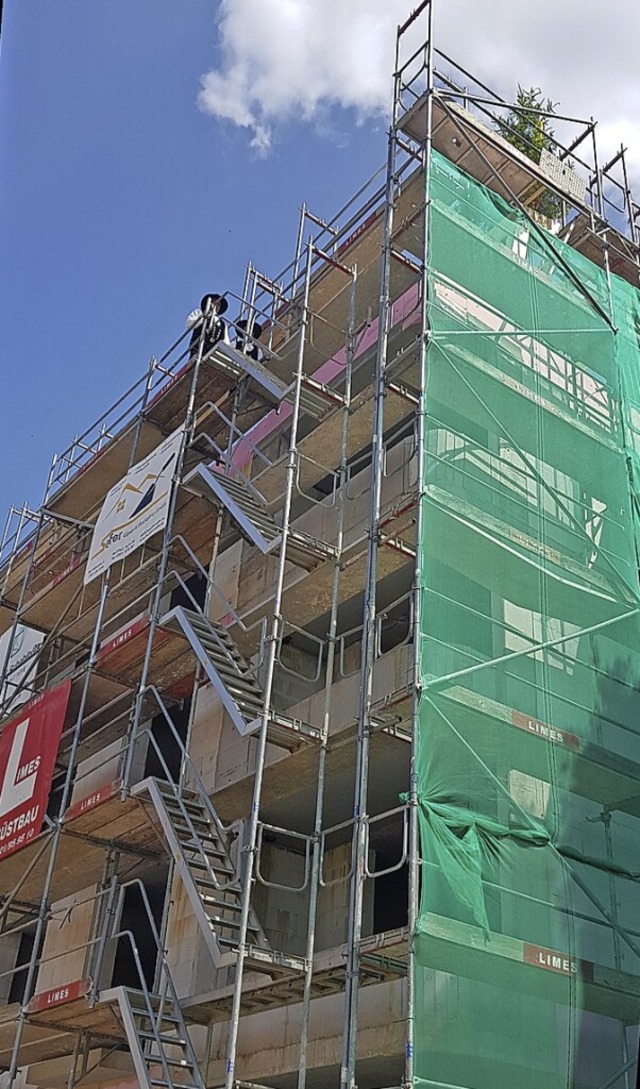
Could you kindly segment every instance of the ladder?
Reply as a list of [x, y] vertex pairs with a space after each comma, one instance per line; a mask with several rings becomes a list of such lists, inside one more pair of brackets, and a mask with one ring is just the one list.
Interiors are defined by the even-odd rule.
[[[203, 614], [177, 605], [161, 618], [160, 625], [164, 629], [178, 632], [186, 638], [209, 680], [212, 684], [233, 724], [241, 736], [247, 736], [259, 729], [264, 709], [264, 693], [255, 679], [253, 669], [240, 652], [228, 631], [220, 625], [205, 618]], [[320, 739], [321, 729], [269, 709], [267, 739], [270, 743], [292, 751], [304, 744], [314, 743]]]
[[[240, 929], [241, 902], [241, 887], [235, 867], [228, 851], [224, 830], [207, 795], [202, 791], [177, 786], [169, 782], [150, 778], [137, 785], [133, 791], [148, 811], [170, 850], [177, 869], [216, 969], [235, 963]], [[247, 939], [248, 947], [259, 946], [264, 961], [270, 946], [255, 915], [252, 911], [248, 920]]]
[[[224, 506], [238, 525], [243, 535], [265, 555], [275, 550], [282, 540], [282, 530], [269, 512], [264, 499], [258, 490], [247, 480], [231, 477], [212, 471], [203, 465], [199, 465], [185, 478], [185, 484], [192, 491], [219, 506]], [[335, 549], [321, 541], [306, 534], [291, 529], [287, 537], [287, 559], [308, 572], [325, 560], [335, 555]]]
[[[116, 999], [139, 1084], [147, 1089], [206, 1089], [172, 983], [159, 994], [152, 993], [146, 988], [139, 990], [132, 988], [118, 987], [100, 997], [104, 1000]], [[164, 966], [165, 984], [169, 983], [168, 969]]]

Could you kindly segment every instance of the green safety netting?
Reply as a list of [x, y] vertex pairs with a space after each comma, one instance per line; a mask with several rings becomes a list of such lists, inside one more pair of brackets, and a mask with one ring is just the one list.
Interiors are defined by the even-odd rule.
[[523, 214], [434, 152], [430, 187], [429, 322], [432, 333], [426, 359], [426, 442], [422, 505], [418, 781], [421, 842], [421, 904], [414, 951], [416, 978], [415, 1072], [418, 1085], [478, 1089], [551, 1089], [635, 1086], [640, 994], [640, 604], [635, 482], [640, 482], [640, 293], [625, 282], [604, 272], [558, 239], [532, 226]]

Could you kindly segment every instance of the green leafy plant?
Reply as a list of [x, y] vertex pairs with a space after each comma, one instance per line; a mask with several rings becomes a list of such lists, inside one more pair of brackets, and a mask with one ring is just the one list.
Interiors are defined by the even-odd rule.
[[[536, 163], [539, 163], [543, 149], [551, 149], [554, 144], [554, 132], [549, 115], [554, 115], [557, 105], [549, 98], [544, 98], [541, 89], [537, 87], [524, 88], [518, 85], [515, 105], [502, 120], [496, 121], [497, 129], [506, 140]], [[535, 199], [530, 206], [542, 216], [552, 220], [557, 218], [561, 213], [562, 200], [554, 194], [547, 192]]]

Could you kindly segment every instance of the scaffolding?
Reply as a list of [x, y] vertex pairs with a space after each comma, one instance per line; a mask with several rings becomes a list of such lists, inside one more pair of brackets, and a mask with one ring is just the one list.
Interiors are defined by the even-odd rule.
[[[10, 1078], [48, 1086], [135, 1079], [148, 1089], [261, 1086], [380, 1089], [401, 1085], [483, 1089], [490, 1084], [632, 1086], [640, 1001], [640, 937], [630, 916], [637, 871], [624, 844], [636, 829], [640, 753], [634, 756], [633, 683], [640, 603], [636, 541], [637, 418], [638, 210], [629, 188], [624, 151], [600, 165], [594, 121], [555, 117], [567, 139], [532, 157], [509, 142], [508, 119], [517, 110], [435, 47], [432, 0], [425, 0], [398, 31], [387, 163], [330, 222], [302, 207], [293, 262], [275, 279], [249, 265], [237, 304], [239, 327], [212, 347], [183, 334], [92, 427], [53, 460], [41, 509], [10, 510], [0, 548], [1, 736], [54, 697], [65, 706], [46, 814], [32, 839], [0, 828], [1, 1064]], [[164, 527], [93, 580], [84, 579], [95, 524], [107, 493], [173, 435], [177, 445]], [[564, 843], [557, 835], [559, 796], [595, 831]], [[598, 1083], [585, 1081], [584, 1068], [589, 1030], [599, 1045]], [[488, 1027], [501, 989], [510, 995], [503, 1034]], [[38, 633], [26, 658], [13, 654], [25, 630]], [[552, 196], [558, 221], [543, 222], [539, 198]], [[248, 332], [257, 319], [267, 332], [258, 344]], [[524, 1042], [528, 1030], [545, 1061]], [[517, 869], [525, 854], [534, 876]]]

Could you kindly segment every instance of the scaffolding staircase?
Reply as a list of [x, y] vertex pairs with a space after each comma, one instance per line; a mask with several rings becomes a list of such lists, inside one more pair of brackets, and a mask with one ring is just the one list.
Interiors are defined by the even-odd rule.
[[206, 1089], [187, 1030], [178, 999], [169, 980], [168, 969], [164, 966], [163, 973], [167, 987], [163, 993], [155, 994], [146, 989], [137, 990], [132, 988], [119, 987], [103, 995], [104, 999], [116, 999], [139, 1085], [145, 1089]]
[[[242, 901], [242, 884], [228, 849], [225, 831], [199, 778], [195, 774], [196, 788], [189, 788], [172, 782], [149, 778], [137, 785], [132, 792], [144, 806], [157, 830], [167, 844], [216, 970], [235, 964], [240, 945]], [[276, 976], [304, 971], [305, 959], [271, 949], [254, 910], [249, 908], [245, 947], [245, 965], [252, 970]]]
[[[243, 535], [265, 555], [275, 551], [282, 539], [282, 530], [269, 512], [264, 499], [256, 488], [246, 479], [232, 478], [199, 465], [185, 480], [185, 484], [195, 493], [210, 500], [217, 506], [224, 506], [238, 525]], [[318, 564], [335, 555], [335, 550], [323, 542], [306, 534], [290, 529], [287, 537], [286, 550], [287, 560], [308, 571], [318, 566]]]
[[[135, 790], [143, 802], [150, 801], [153, 808], [152, 817], [167, 844], [216, 968], [222, 968], [234, 963], [240, 930], [241, 902], [241, 888], [235, 867], [228, 850], [224, 830], [206, 793], [147, 778]], [[256, 916], [251, 912], [248, 920], [247, 941], [251, 947], [258, 946], [265, 953], [270, 948]]]
[[[276, 408], [283, 402], [293, 404], [295, 397], [295, 382], [287, 385], [278, 378], [264, 365], [229, 344], [219, 341], [206, 357], [207, 361], [213, 363], [219, 370], [237, 381], [247, 378], [257, 393]], [[339, 392], [307, 376], [303, 376], [300, 392], [300, 411], [315, 420], [322, 418], [330, 407], [344, 404], [344, 399]]]
[[[240, 652], [228, 631], [220, 625], [207, 619], [203, 614], [177, 605], [161, 618], [160, 626], [165, 629], [179, 632], [187, 639], [207, 678], [212, 684], [233, 724], [241, 736], [247, 736], [259, 729], [265, 706], [264, 693], [255, 679], [252, 667]], [[269, 709], [267, 740], [272, 744], [291, 751], [320, 739], [320, 729]]]

